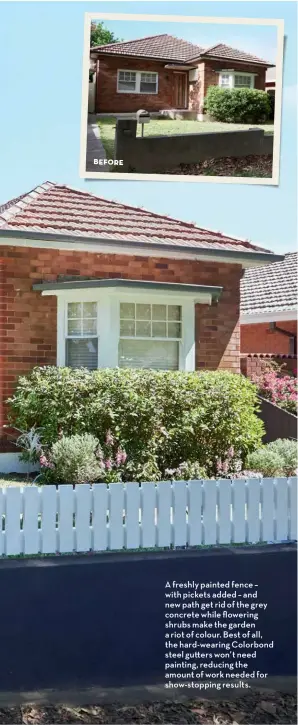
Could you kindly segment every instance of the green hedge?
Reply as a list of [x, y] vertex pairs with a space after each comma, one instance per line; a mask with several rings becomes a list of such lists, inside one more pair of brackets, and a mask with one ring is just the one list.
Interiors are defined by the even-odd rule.
[[228, 89], [215, 86], [209, 86], [205, 101], [205, 109], [208, 114], [217, 121], [232, 123], [264, 123], [270, 118], [271, 112], [271, 104], [268, 95], [265, 91], [244, 88], [238, 89], [234, 88]]
[[216, 457], [224, 458], [231, 445], [244, 461], [246, 455], [261, 444], [263, 425], [255, 413], [258, 407], [256, 388], [248, 378], [228, 372], [211, 372], [193, 373], [122, 369], [108, 369], [93, 371], [51, 367], [34, 368], [29, 377], [20, 377], [14, 396], [10, 399], [11, 423], [18, 428], [27, 430], [34, 426], [42, 429], [42, 443], [48, 445], [56, 441], [61, 434], [92, 433], [102, 445], [109, 429], [127, 453], [127, 476], [133, 475], [135, 480], [159, 480], [167, 468], [176, 468], [184, 461], [195, 461], [206, 468], [209, 474], [216, 473]]

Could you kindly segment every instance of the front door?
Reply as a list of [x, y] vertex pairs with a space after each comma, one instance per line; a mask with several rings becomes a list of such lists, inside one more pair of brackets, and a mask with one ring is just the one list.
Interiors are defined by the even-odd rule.
[[182, 72], [175, 72], [174, 75], [174, 102], [175, 108], [187, 108], [187, 74]]

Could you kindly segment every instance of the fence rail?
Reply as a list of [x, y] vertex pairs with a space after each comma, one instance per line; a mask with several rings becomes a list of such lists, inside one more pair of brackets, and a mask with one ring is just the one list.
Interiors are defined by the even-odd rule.
[[297, 541], [297, 478], [268, 478], [264, 479], [251, 479], [160, 482], [154, 483], [85, 484], [78, 485], [10, 487], [0, 489], [0, 555], [41, 554], [98, 551], [163, 547], [176, 547], [239, 543]]

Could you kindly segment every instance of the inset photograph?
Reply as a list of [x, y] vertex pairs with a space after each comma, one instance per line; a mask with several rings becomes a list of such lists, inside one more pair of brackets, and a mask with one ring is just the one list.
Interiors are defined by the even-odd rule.
[[283, 50], [283, 20], [197, 18], [195, 22], [173, 18], [156, 20], [156, 16], [133, 16], [134, 20], [118, 19], [115, 14], [104, 15], [87, 13], [85, 17], [85, 34], [80, 177], [96, 178], [109, 175], [115, 178], [149, 178], [167, 180], [215, 181], [278, 184]]

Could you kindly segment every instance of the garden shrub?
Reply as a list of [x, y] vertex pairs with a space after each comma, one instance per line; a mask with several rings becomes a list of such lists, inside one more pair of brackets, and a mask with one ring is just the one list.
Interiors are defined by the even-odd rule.
[[11, 423], [24, 430], [37, 426], [43, 428], [43, 442], [48, 445], [56, 442], [61, 435], [68, 436], [86, 433], [94, 435], [103, 447], [108, 430], [127, 455], [125, 470], [126, 480], [158, 480], [164, 477], [166, 469], [176, 469], [184, 461], [195, 462], [205, 468], [208, 475], [216, 474], [216, 459], [225, 460], [229, 449], [233, 446], [236, 458], [243, 458], [261, 444], [264, 427], [256, 413], [258, 409], [257, 390], [250, 380], [242, 376], [224, 371], [193, 373], [124, 369], [107, 369], [92, 371], [50, 367], [35, 368], [27, 377], [20, 377], [14, 396], [10, 399]]
[[205, 111], [216, 121], [231, 123], [264, 123], [269, 119], [271, 111], [271, 104], [268, 95], [265, 91], [243, 88], [238, 89], [236, 88], [227, 89], [216, 86], [209, 86], [205, 101]]
[[94, 436], [86, 433], [82, 435], [75, 434], [69, 437], [63, 436], [52, 445], [48, 455], [43, 454], [40, 458], [40, 462], [45, 480], [45, 482], [68, 483], [77, 484], [101, 480], [103, 469], [98, 439]]
[[260, 395], [280, 407], [291, 413], [297, 415], [297, 378], [291, 375], [284, 374], [282, 367], [272, 363], [264, 363], [261, 373], [252, 377], [253, 382], [257, 385]]
[[295, 475], [297, 468], [297, 442], [286, 439], [279, 439], [261, 447], [248, 455], [247, 460], [248, 467], [253, 470], [261, 473], [264, 477], [281, 476], [290, 476]]

